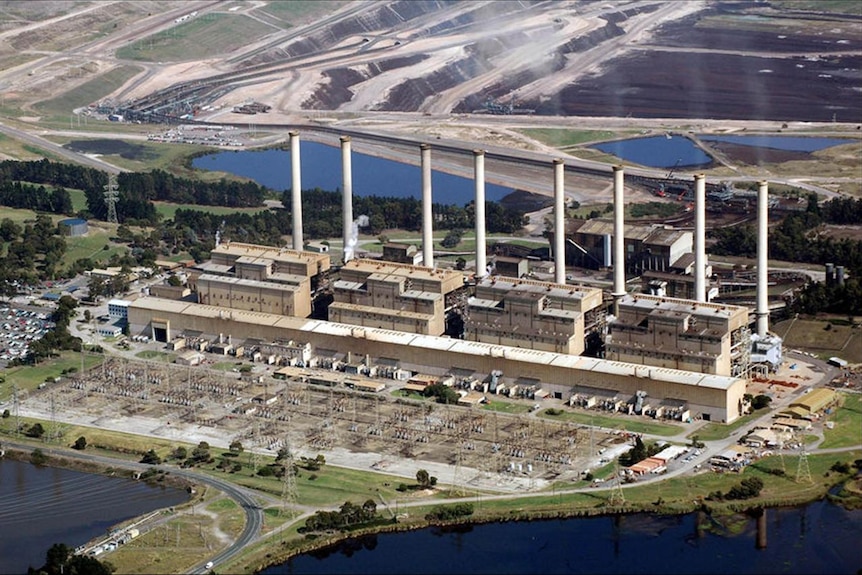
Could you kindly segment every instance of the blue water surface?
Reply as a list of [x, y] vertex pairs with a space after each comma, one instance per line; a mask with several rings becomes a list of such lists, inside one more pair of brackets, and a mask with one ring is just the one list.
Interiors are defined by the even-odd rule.
[[624, 161], [655, 168], [688, 167], [707, 165], [712, 162], [712, 158], [690, 140], [681, 136], [654, 136], [609, 142], [595, 145], [594, 148], [617, 157]]
[[118, 523], [160, 508], [176, 505], [187, 500], [188, 496], [182, 489], [155, 487], [139, 481], [84, 473], [64, 469], [36, 466], [26, 462], [0, 458], [0, 574], [26, 573], [29, 566], [37, 568], [43, 565], [46, 551], [55, 543], [64, 543], [74, 548], [98, 536], [107, 534], [107, 530]]
[[[353, 191], [356, 196], [410, 197], [421, 199], [421, 167], [354, 152], [352, 158]], [[264, 186], [276, 190], [288, 190], [291, 186], [291, 167], [290, 152], [281, 150], [243, 151], [226, 151], [199, 157], [193, 161], [193, 166], [198, 169], [222, 171], [249, 178]], [[314, 142], [302, 142], [300, 149], [303, 189], [317, 188], [332, 191], [342, 188], [341, 152], [338, 148]], [[474, 181], [470, 179], [432, 170], [433, 203], [464, 206], [475, 197]], [[498, 201], [514, 190], [486, 182], [486, 201]]]
[[[830, 503], [822, 501], [796, 508], [766, 510], [766, 548], [758, 549], [756, 543], [756, 519], [744, 517], [741, 531], [728, 534], [704, 515], [657, 516], [642, 514], [623, 516], [489, 524], [448, 529], [435, 528], [359, 538], [317, 553], [302, 555], [262, 571], [263, 575], [286, 574], [432, 574], [443, 575], [464, 574], [697, 574], [853, 574], [862, 566], [862, 548], [859, 544], [859, 535], [862, 531], [862, 511], [847, 511]], [[712, 528], [708, 530], [698, 529], [698, 521]]]

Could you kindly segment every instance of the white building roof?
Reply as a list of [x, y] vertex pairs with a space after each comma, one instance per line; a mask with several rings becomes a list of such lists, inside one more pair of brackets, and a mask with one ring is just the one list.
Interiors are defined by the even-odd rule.
[[163, 299], [150, 296], [141, 298], [132, 303], [132, 308], [179, 313], [208, 317], [218, 317], [262, 325], [272, 325], [305, 331], [334, 335], [355, 337], [433, 350], [447, 351], [476, 356], [486, 356], [533, 362], [544, 365], [552, 365], [599, 373], [647, 378], [659, 382], [676, 383], [725, 390], [737, 382], [738, 378], [663, 368], [536, 350], [526, 350], [515, 347], [454, 339], [445, 337], [413, 334], [404, 332], [283, 316], [272, 314], [220, 308], [213, 306]]

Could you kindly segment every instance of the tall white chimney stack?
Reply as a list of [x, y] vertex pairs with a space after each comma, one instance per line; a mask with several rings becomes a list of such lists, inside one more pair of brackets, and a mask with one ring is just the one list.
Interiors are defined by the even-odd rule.
[[768, 289], [768, 185], [767, 181], [760, 181], [757, 198], [757, 281], [756, 302], [757, 334], [762, 337], [767, 335], [769, 324]]
[[292, 193], [292, 228], [293, 250], [303, 250], [302, 210], [301, 199], [301, 170], [299, 132], [292, 130], [289, 134], [289, 142], [291, 157], [291, 169], [292, 181], [291, 185]]
[[434, 268], [433, 255], [433, 243], [432, 226], [433, 222], [432, 205], [431, 159], [431, 146], [423, 142], [420, 146], [421, 168], [422, 202], [422, 235], [423, 257], [423, 265], [430, 268]]
[[566, 279], [565, 258], [565, 225], [564, 212], [565, 208], [564, 195], [564, 171], [565, 167], [562, 159], [557, 158], [553, 160], [554, 172], [554, 198], [555, 202], [554, 215], [554, 245], [555, 267], [555, 282], [559, 284], [565, 284]]
[[699, 302], [706, 302], [706, 262], [705, 239], [705, 177], [702, 173], [695, 175], [695, 224], [694, 247], [695, 252], [694, 273], [695, 278], [694, 291], [694, 299]]
[[346, 264], [353, 255], [349, 245], [352, 241], [353, 235], [352, 178], [351, 136], [340, 136], [341, 145], [342, 165], [342, 192], [343, 196], [342, 201], [343, 223], [343, 262]]
[[487, 276], [485, 225], [485, 178], [484, 169], [485, 151], [477, 149], [473, 151], [474, 159], [475, 206], [476, 261], [475, 266], [477, 279]]
[[613, 251], [612, 263], [613, 267], [613, 289], [614, 315], [619, 316], [619, 302], [626, 295], [625, 282], [624, 215], [624, 173], [623, 166], [613, 166], [614, 186], [613, 194], [614, 210]]

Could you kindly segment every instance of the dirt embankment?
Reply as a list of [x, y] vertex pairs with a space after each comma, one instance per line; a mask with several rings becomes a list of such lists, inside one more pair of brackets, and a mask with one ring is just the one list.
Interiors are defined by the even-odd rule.
[[[71, 456], [66, 456], [53, 450], [46, 451], [39, 447], [35, 447], [30, 451], [16, 447], [11, 447], [4, 444], [5, 457], [11, 460], [30, 462], [41, 466], [60, 468], [85, 473], [116, 477], [123, 477], [131, 479], [137, 478], [140, 472], [119, 465], [115, 466], [81, 459]], [[147, 481], [156, 484], [188, 491], [192, 489], [192, 483], [183, 478], [166, 473], [158, 473], [152, 475]], [[44, 457], [37, 457], [35, 462], [33, 452], [38, 449], [42, 452]]]

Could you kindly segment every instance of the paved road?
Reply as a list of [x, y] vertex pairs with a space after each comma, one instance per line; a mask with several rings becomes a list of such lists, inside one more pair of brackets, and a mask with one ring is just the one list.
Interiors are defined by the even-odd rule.
[[30, 143], [43, 149], [73, 162], [101, 170], [106, 171], [111, 174], [129, 171], [102, 160], [72, 151], [39, 136], [31, 132], [12, 127], [0, 122], [0, 132], [18, 140]]

